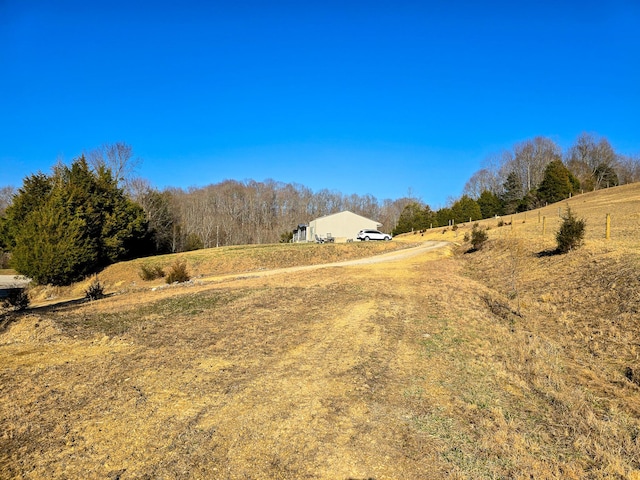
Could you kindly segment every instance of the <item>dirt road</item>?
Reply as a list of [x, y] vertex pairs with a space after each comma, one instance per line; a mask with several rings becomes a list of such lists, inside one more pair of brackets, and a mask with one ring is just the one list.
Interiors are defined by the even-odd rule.
[[291, 267], [239, 274], [212, 276], [208, 276], [198, 279], [198, 283], [207, 283], [213, 281], [222, 281], [237, 278], [253, 278], [306, 271], [316, 270], [325, 268], [361, 265], [369, 265], [386, 262], [395, 261], [406, 259], [428, 252], [445, 248], [451, 245], [451, 242], [445, 242], [427, 241], [417, 246], [370, 257], [329, 263]]

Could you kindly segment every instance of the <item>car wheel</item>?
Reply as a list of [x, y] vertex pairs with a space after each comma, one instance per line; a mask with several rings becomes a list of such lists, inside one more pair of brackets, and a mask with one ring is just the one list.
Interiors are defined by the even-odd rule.
[[367, 236], [365, 237], [364, 238], [365, 241], [369, 241], [371, 239]]
[[387, 236], [383, 239], [386, 241], [390, 241], [391, 239], [391, 237]]

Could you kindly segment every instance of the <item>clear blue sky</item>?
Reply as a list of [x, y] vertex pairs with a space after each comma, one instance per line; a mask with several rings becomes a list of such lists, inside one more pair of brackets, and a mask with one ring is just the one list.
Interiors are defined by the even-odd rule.
[[640, 154], [640, 4], [637, 0], [501, 2], [483, 1], [249, 1], [207, 2], [63, 1], [0, 0], [0, 185], [20, 186], [24, 177], [39, 170], [47, 172], [59, 157], [68, 162], [100, 144], [122, 141], [131, 145], [143, 162], [138, 173], [159, 188], [201, 186], [227, 179], [296, 182], [317, 190], [325, 188], [348, 194], [371, 194], [379, 199], [404, 197], [409, 191], [434, 207], [443, 206], [448, 197], [457, 197], [485, 157], [536, 135], [550, 136], [566, 149], [583, 130], [605, 136], [619, 153]]

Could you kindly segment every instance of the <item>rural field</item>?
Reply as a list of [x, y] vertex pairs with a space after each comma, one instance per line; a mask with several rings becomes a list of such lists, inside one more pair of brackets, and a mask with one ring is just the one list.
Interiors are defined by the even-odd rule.
[[[145, 282], [138, 275], [142, 265], [168, 268], [176, 256], [153, 257], [111, 266], [99, 276], [109, 295], [92, 303], [80, 300], [89, 281], [67, 288], [34, 288], [31, 308], [23, 312], [3, 312], [0, 323], [0, 478], [13, 479], [427, 479], [431, 478], [486, 479], [640, 479], [640, 183], [581, 195], [568, 201], [575, 215], [587, 221], [585, 245], [564, 255], [554, 255], [555, 238], [567, 201], [511, 217], [480, 221], [490, 238], [478, 251], [470, 251], [471, 224], [407, 234], [390, 242], [325, 245], [266, 245], [203, 250], [180, 255], [186, 262], [193, 281], [165, 287], [162, 279]], [[605, 239], [605, 215], [611, 214], [610, 239]]]

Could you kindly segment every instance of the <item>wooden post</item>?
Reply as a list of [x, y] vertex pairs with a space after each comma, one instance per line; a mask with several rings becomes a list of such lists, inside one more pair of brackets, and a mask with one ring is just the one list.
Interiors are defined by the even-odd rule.
[[610, 238], [610, 215], [608, 212], [606, 215], [606, 222], [605, 237], [608, 241]]
[[513, 216], [511, 216], [511, 221], [510, 219], [511, 226], [511, 230], [515, 229], [514, 228], [514, 223]]
[[546, 232], [546, 216], [543, 216], [542, 219], [542, 235], [544, 236]]

